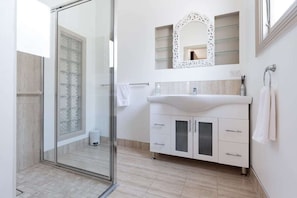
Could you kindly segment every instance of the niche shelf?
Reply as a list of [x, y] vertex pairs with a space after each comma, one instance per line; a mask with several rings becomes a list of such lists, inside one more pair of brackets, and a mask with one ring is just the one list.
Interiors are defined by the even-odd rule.
[[234, 64], [239, 64], [239, 12], [234, 12], [236, 13], [232, 13], [216, 16], [215, 19], [215, 65]]
[[169, 25], [165, 26], [157, 27], [155, 29], [155, 68], [158, 69], [167, 69], [172, 68], [172, 47], [173, 39], [172, 35], [173, 31], [173, 25]]

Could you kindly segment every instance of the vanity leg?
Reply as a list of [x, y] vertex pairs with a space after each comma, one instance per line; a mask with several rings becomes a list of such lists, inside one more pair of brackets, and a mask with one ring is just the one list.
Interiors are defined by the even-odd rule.
[[246, 176], [247, 174], [247, 168], [242, 167], [241, 170], [241, 174]]
[[156, 159], [156, 153], [154, 152], [152, 152], [152, 159]]

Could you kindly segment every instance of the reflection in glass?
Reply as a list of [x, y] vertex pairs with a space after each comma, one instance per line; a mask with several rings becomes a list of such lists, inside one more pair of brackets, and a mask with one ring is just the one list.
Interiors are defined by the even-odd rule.
[[212, 142], [213, 136], [212, 131], [212, 123], [199, 122], [199, 126], [198, 124], [199, 130], [199, 149], [198, 153], [203, 155], [207, 155], [212, 156], [213, 154], [212, 148], [213, 148]]
[[[81, 80], [84, 75], [82, 71], [85, 66], [84, 57], [85, 53], [83, 50], [82, 46], [85, 45], [85, 37], [80, 35], [60, 26], [58, 28], [58, 36], [61, 40], [58, 40], [58, 66], [59, 74], [58, 83], [59, 87], [58, 98], [58, 112], [59, 110], [58, 123], [59, 127], [58, 132], [58, 140], [64, 139], [65, 135], [68, 137], [74, 137], [83, 134], [83, 130], [85, 130], [83, 123], [83, 110], [84, 106], [82, 105], [84, 97], [82, 96], [83, 88], [83, 83]], [[62, 67], [59, 66], [61, 61]]]
[[176, 139], [175, 137], [176, 141], [175, 143], [176, 147], [176, 151], [188, 152], [188, 121], [176, 121], [176, 133], [175, 131]]
[[[52, 161], [60, 166], [67, 167], [106, 179], [112, 178], [111, 161], [111, 147], [110, 134], [111, 130], [110, 101], [110, 87], [99, 86], [103, 84], [110, 84], [111, 75], [109, 65], [109, 45], [112, 27], [111, 19], [112, 1], [106, 0], [93, 0], [62, 9], [55, 12], [52, 16], [53, 22], [57, 21], [57, 24], [53, 24], [52, 35], [52, 51], [51, 58], [45, 59], [44, 80], [44, 132], [43, 136], [44, 148], [44, 160]], [[92, 142], [97, 142], [98, 144], [91, 144], [90, 137], [92, 133]]]
[[182, 30], [180, 32], [180, 53], [182, 58], [183, 56], [183, 60], [191, 60], [206, 59], [207, 57], [207, 41], [208, 37], [207, 30], [207, 25], [203, 23], [196, 21], [192, 21], [184, 26]]

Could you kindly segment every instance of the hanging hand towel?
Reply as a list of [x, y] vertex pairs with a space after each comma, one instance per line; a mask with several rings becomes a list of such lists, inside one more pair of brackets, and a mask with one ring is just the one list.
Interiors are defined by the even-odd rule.
[[130, 85], [128, 84], [118, 84], [117, 87], [117, 106], [120, 107], [129, 106], [130, 102]]
[[273, 88], [271, 86], [270, 91], [270, 112], [269, 129], [269, 139], [273, 141], [277, 140], [276, 139], [276, 109], [275, 96], [275, 92]]
[[266, 86], [264, 86], [261, 90], [260, 94], [259, 103], [258, 114], [256, 122], [256, 125], [253, 136], [252, 138], [257, 141], [261, 143], [265, 143], [269, 141], [270, 140], [275, 140], [276, 135], [276, 130], [275, 123], [276, 125], [275, 118], [275, 96], [274, 91], [273, 89]]

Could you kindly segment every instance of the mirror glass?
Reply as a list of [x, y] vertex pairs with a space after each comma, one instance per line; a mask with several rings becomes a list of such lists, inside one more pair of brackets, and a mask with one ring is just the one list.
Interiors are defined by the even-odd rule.
[[209, 66], [214, 65], [214, 28], [212, 23], [209, 18], [205, 16], [198, 13], [191, 13], [179, 21], [176, 25], [173, 32], [173, 67], [176, 68], [194, 67], [201, 66]]
[[207, 28], [206, 24], [197, 21], [193, 21], [184, 26], [180, 33], [180, 54], [184, 61], [193, 60], [206, 59], [207, 57]]

